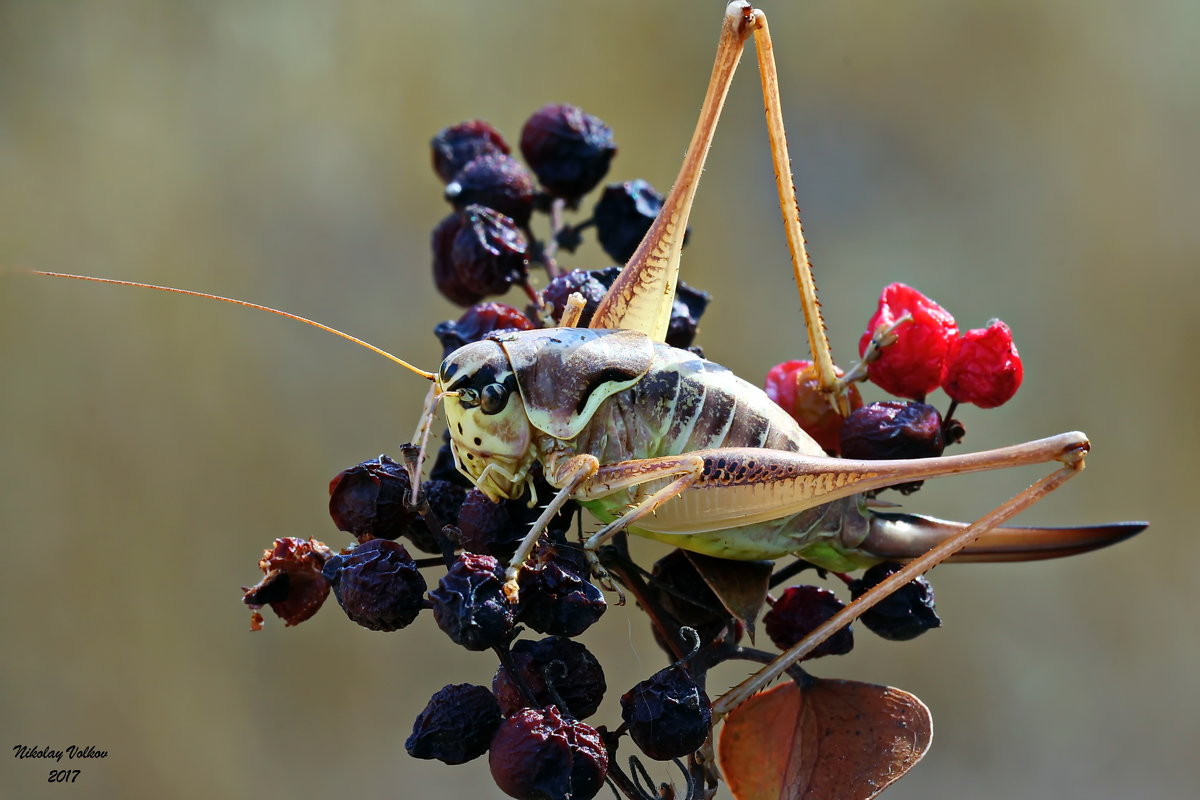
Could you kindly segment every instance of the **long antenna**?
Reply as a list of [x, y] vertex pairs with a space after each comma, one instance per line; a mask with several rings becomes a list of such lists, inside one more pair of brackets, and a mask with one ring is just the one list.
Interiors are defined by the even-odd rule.
[[359, 345], [431, 381], [435, 379], [435, 374], [419, 368], [365, 341], [329, 326], [301, 316], [269, 307], [245, 301], [212, 294], [152, 284], [121, 280], [37, 270], [30, 270], [33, 274], [51, 277], [72, 279], [100, 283], [149, 289], [220, 301], [267, 312], [304, 323], [335, 335]]

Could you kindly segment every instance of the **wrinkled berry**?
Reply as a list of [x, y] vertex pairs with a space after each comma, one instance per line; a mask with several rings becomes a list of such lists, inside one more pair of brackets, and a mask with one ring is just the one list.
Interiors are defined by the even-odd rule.
[[662, 761], [685, 757], [700, 748], [709, 736], [712, 722], [711, 703], [704, 689], [681, 666], [673, 666], [662, 670], [636, 685], [620, 699], [622, 717], [634, 742], [649, 758]]
[[478, 156], [493, 154], [506, 155], [510, 154], [510, 148], [501, 135], [487, 122], [480, 120], [472, 120], [442, 129], [431, 140], [432, 156], [434, 169], [444, 184], [450, 182], [461, 169]]
[[452, 256], [455, 239], [466, 223], [462, 214], [455, 212], [442, 219], [431, 233], [432, 269], [435, 286], [442, 295], [455, 304], [466, 307], [480, 301], [485, 295], [469, 283], [470, 276], [461, 272], [456, 266]]
[[352, 534], [362, 542], [370, 538], [394, 540], [415, 526], [422, 524], [416, 511], [409, 506], [412, 488], [406, 468], [384, 454], [375, 459], [369, 460], [339, 472], [329, 483], [329, 509], [332, 520], [339, 530]]
[[[456, 229], [444, 219], [434, 234], [434, 276], [437, 287], [447, 299], [464, 306], [474, 305], [487, 295], [502, 294], [514, 283], [522, 283], [526, 280], [528, 263], [526, 239], [511, 218], [482, 206], [470, 206], [460, 214], [462, 222]], [[449, 249], [445, 249], [445, 238], [452, 228], [454, 233]]]
[[527, 513], [521, 500], [510, 500], [494, 503], [479, 489], [473, 488], [467, 492], [460, 511], [457, 524], [461, 532], [461, 543], [463, 548], [471, 552], [491, 555], [506, 561], [513, 555], [517, 546], [529, 530], [526, 522]]
[[[940, 627], [941, 621], [936, 613], [934, 590], [925, 576], [920, 576], [871, 608], [860, 617], [861, 622], [870, 630], [885, 639], [899, 641], [912, 639], [930, 629]], [[893, 562], [886, 562], [876, 565], [865, 571], [861, 577], [850, 584], [852, 598], [856, 600], [868, 590], [901, 569], [901, 565]]]
[[525, 564], [518, 579], [522, 608], [519, 621], [539, 633], [572, 637], [579, 635], [602, 616], [607, 607], [603, 593], [587, 579], [587, 567], [582, 558], [573, 559], [563, 547], [546, 546]]
[[328, 547], [314, 539], [303, 540], [295, 538], [285, 537], [276, 539], [272, 548], [264, 550], [258, 566], [265, 575], [254, 587], [243, 587], [243, 602], [253, 610], [251, 630], [260, 630], [263, 620], [257, 611], [267, 604], [290, 627], [311, 618], [320, 608], [329, 594], [330, 584], [320, 572], [332, 553]]
[[958, 402], [971, 403], [983, 408], [997, 407], [1012, 399], [1023, 380], [1023, 366], [1008, 326], [1000, 320], [991, 320], [986, 328], [969, 330], [954, 341], [947, 358], [948, 368], [942, 384], [946, 394]]
[[507, 602], [502, 591], [504, 569], [494, 557], [467, 552], [460, 554], [436, 587], [428, 593], [436, 623], [454, 642], [470, 650], [483, 650], [506, 642], [511, 635], [514, 623], [515, 608]]
[[552, 706], [542, 709], [526, 708], [511, 716], [502, 723], [490, 746], [489, 762], [493, 778], [499, 788], [510, 796], [522, 800], [591, 800], [603, 787], [608, 765], [608, 755], [598, 732], [587, 724], [563, 715], [557, 708]]
[[[518, 672], [517, 678], [532, 692], [535, 706], [558, 705], [555, 692], [566, 707], [562, 710], [577, 719], [586, 719], [597, 711], [607, 688], [603, 670], [597, 659], [580, 643], [561, 636], [553, 636], [538, 640], [519, 640], [511, 647], [511, 658]], [[505, 666], [501, 666], [495, 675], [492, 687], [504, 714], [509, 715], [530, 704]]]
[[590, 191], [602, 180], [617, 149], [610, 128], [601, 120], [570, 104], [549, 104], [536, 111], [524, 124], [520, 139], [520, 149], [542, 186], [552, 195], [574, 201]]
[[[887, 401], [873, 403], [856, 410], [847, 419], [842, 429], [840, 438], [841, 454], [844, 458], [872, 460], [929, 458], [942, 455], [945, 446], [941, 415], [933, 406], [916, 402]], [[917, 490], [924, 481], [916, 481], [892, 487], [906, 493]]]
[[[831, 591], [811, 584], [787, 588], [763, 618], [765, 629], [774, 644], [783, 651], [789, 649], [844, 607], [844, 603]], [[802, 660], [831, 655], [844, 655], [853, 649], [853, 633], [848, 625], [835, 633]]]
[[568, 299], [571, 294], [577, 292], [582, 295], [586, 303], [577, 326], [586, 328], [590, 323], [596, 309], [608, 288], [595, 278], [592, 272], [578, 269], [560, 275], [552, 280], [542, 291], [542, 297], [545, 303], [552, 308], [552, 317], [556, 323], [561, 320]]
[[405, 744], [406, 751], [413, 757], [424, 759], [435, 759], [451, 765], [465, 763], [485, 754], [502, 720], [499, 704], [493, 694], [486, 687], [469, 684], [452, 684], [444, 687], [436, 693], [415, 720], [412, 732]]
[[[816, 365], [810, 360], [791, 360], [776, 365], [766, 374], [765, 389], [768, 396], [798, 422], [803, 429], [825, 450], [832, 455], [838, 455], [840, 446], [840, 433], [845, 420], [830, 402], [829, 397], [819, 390]], [[852, 411], [862, 406], [862, 398], [857, 388], [852, 384], [847, 387], [846, 394]], [[843, 376], [843, 371], [835, 366], [835, 372], [838, 377]]]
[[533, 210], [534, 186], [532, 179], [525, 167], [508, 155], [494, 153], [480, 156], [467, 163], [445, 187], [445, 196], [458, 210], [464, 210], [473, 205], [483, 206], [512, 219], [516, 225], [523, 227], [527, 225]]
[[597, 229], [597, 238], [605, 252], [615, 261], [622, 265], [628, 262], [639, 245], [662, 207], [664, 199], [647, 181], [638, 179], [630, 181], [607, 185], [593, 209], [593, 214]]
[[512, 306], [496, 302], [487, 302], [474, 305], [461, 315], [457, 321], [444, 321], [435, 325], [434, 332], [443, 347], [443, 358], [465, 345], [481, 340], [490, 333], [511, 330], [529, 330], [533, 328], [533, 324], [527, 316]]
[[859, 342], [859, 355], [864, 355], [873, 336], [880, 327], [891, 325], [908, 313], [912, 318], [894, 329], [895, 341], [882, 348], [879, 357], [868, 365], [868, 376], [872, 382], [893, 395], [919, 400], [941, 385], [947, 364], [947, 355], [958, 333], [957, 325], [951, 314], [918, 291], [902, 283], [893, 283], [883, 289], [876, 310]]
[[324, 566], [323, 573], [332, 586], [338, 601], [349, 618], [361, 626], [378, 631], [393, 631], [408, 626], [424, 606], [424, 596], [427, 586], [415, 563], [403, 546], [393, 541], [374, 539], [357, 546], [348, 553], [333, 556]]

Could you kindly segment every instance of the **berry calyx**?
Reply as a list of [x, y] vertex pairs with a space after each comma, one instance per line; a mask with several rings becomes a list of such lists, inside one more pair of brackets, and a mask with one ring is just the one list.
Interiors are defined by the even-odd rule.
[[[919, 400], [942, 384], [949, 351], [959, 332], [953, 315], [915, 289], [899, 282], [885, 287], [879, 298], [878, 306], [859, 342], [859, 355], [865, 356], [873, 337], [879, 332], [891, 328], [894, 339], [880, 350], [877, 357], [867, 365], [869, 379], [881, 388], [896, 396]], [[909, 320], [901, 322], [907, 314]]]
[[954, 401], [974, 404], [982, 408], [993, 408], [1005, 403], [1015, 395], [1023, 380], [1023, 366], [1008, 326], [1000, 320], [991, 320], [986, 328], [969, 330], [954, 341], [947, 357], [947, 370], [941, 386]]

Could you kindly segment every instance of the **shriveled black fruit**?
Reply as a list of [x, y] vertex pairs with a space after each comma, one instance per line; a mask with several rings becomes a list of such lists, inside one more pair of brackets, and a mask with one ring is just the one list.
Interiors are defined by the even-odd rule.
[[[840, 435], [840, 450], [842, 457], [850, 459], [910, 459], [942, 456], [945, 447], [941, 415], [934, 406], [914, 401], [887, 401], [871, 403], [853, 411], [842, 427]], [[891, 487], [906, 494], [918, 490], [923, 482], [915, 481]]]
[[460, 169], [446, 186], [445, 196], [457, 209], [463, 210], [472, 205], [484, 206], [511, 218], [519, 226], [527, 226], [533, 210], [534, 190], [533, 180], [524, 166], [510, 156], [498, 153], [491, 153], [473, 159]]
[[[493, 680], [493, 690], [504, 713], [510, 715], [531, 703], [520, 691], [517, 678], [533, 693], [534, 706], [557, 705], [560, 698], [565, 707], [561, 710], [578, 719], [586, 719], [597, 711], [607, 688], [603, 670], [597, 659], [583, 644], [561, 636], [552, 636], [539, 640], [519, 640], [511, 647], [511, 659], [519, 674], [515, 679], [504, 665], [499, 668]], [[553, 686], [553, 694], [548, 687]]]
[[421, 523], [417, 511], [410, 507], [411, 489], [410, 479], [406, 468], [385, 454], [339, 472], [329, 483], [330, 496], [329, 505], [330, 515], [338, 529], [350, 533], [362, 541], [371, 538], [394, 540]]
[[[812, 585], [804, 585], [787, 588], [764, 616], [764, 626], [773, 643], [782, 650], [790, 648], [843, 608], [844, 604], [832, 591]], [[853, 635], [850, 626], [845, 626], [806, 656], [804, 660], [830, 655], [844, 655], [853, 648]]]
[[687, 756], [701, 747], [711, 732], [711, 703], [705, 691], [682, 666], [675, 665], [662, 670], [636, 685], [621, 698], [622, 717], [635, 743], [650, 758], [663, 761]]
[[340, 605], [352, 621], [371, 630], [390, 631], [404, 628], [415, 619], [424, 605], [426, 582], [404, 547], [398, 543], [382, 539], [372, 539], [357, 546], [347, 554], [335, 555], [327, 561], [322, 572], [331, 585]]
[[412, 732], [405, 744], [406, 751], [413, 757], [424, 759], [435, 759], [447, 764], [462, 764], [485, 754], [502, 720], [499, 704], [492, 692], [485, 687], [471, 684], [452, 684], [444, 687], [436, 693], [415, 720]]
[[[542, 291], [543, 300], [552, 308], [553, 319], [557, 322], [561, 320], [568, 299], [571, 294], [577, 292], [583, 296], [585, 304], [577, 327], [588, 327], [596, 308], [606, 292], [607, 287], [593, 276], [593, 272], [577, 269], [560, 275], [551, 281]], [[535, 313], [536, 309], [530, 309]]]
[[541, 547], [524, 565], [518, 579], [522, 609], [518, 620], [539, 633], [576, 637], [598, 620], [606, 610], [607, 604], [602, 591], [588, 580], [588, 569], [585, 559], [575, 556], [579, 551], [549, 545]]
[[494, 557], [465, 552], [460, 554], [440, 581], [437, 587], [428, 593], [436, 623], [453, 641], [469, 650], [483, 650], [506, 642], [512, 634], [516, 608], [508, 603], [502, 591], [504, 569]]
[[443, 346], [443, 358], [464, 345], [481, 340], [490, 333], [509, 330], [529, 330], [534, 327], [528, 316], [517, 309], [504, 303], [492, 302], [474, 304], [457, 320], [448, 320], [437, 324], [434, 329], [434, 333]]
[[257, 611], [267, 604], [285, 622], [285, 626], [293, 626], [308, 619], [318, 611], [326, 599], [330, 590], [329, 582], [322, 574], [322, 568], [332, 555], [328, 547], [314, 539], [305, 540], [289, 537], [274, 539], [273, 547], [264, 550], [258, 565], [265, 576], [253, 587], [243, 587], [243, 602], [253, 610], [251, 630], [259, 630], [262, 626], [262, 617]]
[[[940, 627], [941, 621], [936, 612], [934, 590], [925, 576], [920, 576], [886, 598], [863, 614], [860, 620], [870, 630], [885, 639], [900, 641], [912, 639], [933, 628]], [[894, 562], [884, 562], [867, 569], [860, 578], [851, 583], [852, 598], [856, 600], [868, 590], [899, 570], [903, 566]]]
[[550, 194], [572, 202], [590, 191], [602, 180], [617, 149], [610, 128], [603, 121], [575, 106], [567, 104], [549, 104], [535, 112], [526, 122], [521, 132], [520, 149], [541, 184]]
[[463, 167], [478, 156], [493, 154], [506, 155], [510, 154], [510, 148], [501, 135], [487, 122], [480, 120], [471, 120], [442, 129], [431, 140], [432, 157], [434, 169], [444, 184], [450, 182]]

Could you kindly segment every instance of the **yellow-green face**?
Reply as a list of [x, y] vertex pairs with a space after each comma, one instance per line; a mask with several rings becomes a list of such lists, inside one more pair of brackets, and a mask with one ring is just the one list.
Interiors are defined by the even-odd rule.
[[493, 341], [486, 340], [467, 345], [450, 354], [442, 364], [436, 381], [437, 391], [448, 393], [443, 402], [457, 465], [492, 501], [519, 497], [524, 489], [529, 468], [537, 457], [532, 444], [532, 431], [510, 363], [500, 345]]

